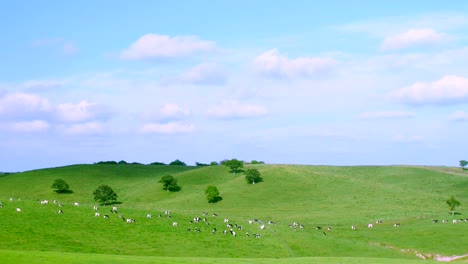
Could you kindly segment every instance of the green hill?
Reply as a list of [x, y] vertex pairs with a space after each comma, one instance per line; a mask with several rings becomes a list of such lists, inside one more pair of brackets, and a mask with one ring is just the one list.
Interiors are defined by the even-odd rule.
[[[247, 184], [242, 174], [230, 174], [225, 166], [194, 167], [182, 166], [115, 165], [96, 164], [92, 165], [77, 165], [0, 175], [0, 199], [4, 206], [0, 210], [2, 230], [0, 234], [0, 250], [12, 256], [28, 254], [28, 252], [46, 251], [52, 255], [61, 253], [86, 255], [101, 254], [122, 256], [181, 257], [180, 263], [193, 263], [183, 258], [194, 258], [200, 262], [204, 258], [248, 259], [260, 264], [267, 258], [280, 258], [292, 263], [301, 263], [298, 259], [311, 257], [322, 263], [333, 263], [336, 258], [381, 258], [396, 263], [401, 259], [418, 260], [417, 254], [431, 258], [437, 254], [447, 256], [468, 254], [468, 222], [452, 223], [452, 219], [468, 219], [466, 208], [468, 201], [468, 172], [446, 167], [388, 166], [367, 166], [345, 167], [285, 165], [248, 165], [261, 171], [264, 182], [253, 185]], [[94, 216], [92, 192], [101, 184], [108, 184], [118, 193], [119, 211], [124, 218], [134, 218], [136, 223], [129, 224], [110, 212], [110, 207], [101, 206], [99, 212], [109, 215], [109, 219]], [[163, 190], [158, 180], [167, 173], [173, 175], [182, 187], [181, 192], [169, 193]], [[208, 205], [203, 192], [209, 184], [219, 188], [223, 201]], [[55, 194], [50, 187], [54, 180], [60, 178], [70, 184], [71, 194]], [[452, 194], [463, 203], [457, 211], [459, 215], [451, 216], [445, 202]], [[237, 236], [221, 234], [226, 228], [225, 217], [234, 225], [242, 226], [242, 230], [233, 227]], [[206, 218], [207, 222], [188, 223], [195, 217]], [[63, 214], [58, 214], [58, 205], [53, 200], [64, 203]], [[52, 202], [43, 206], [37, 201], [46, 199]], [[171, 210], [171, 219], [164, 215], [165, 210]], [[73, 202], [80, 202], [79, 208], [72, 206]], [[367, 228], [367, 223], [375, 223], [373, 228]], [[290, 226], [295, 222], [305, 227]], [[265, 230], [260, 230], [260, 223], [265, 224]], [[22, 213], [15, 212], [17, 207], [21, 207]], [[153, 215], [152, 219], [145, 218], [148, 213]], [[443, 219], [449, 220], [449, 224], [442, 224]], [[400, 223], [400, 227], [394, 228], [393, 223]], [[432, 219], [438, 219], [439, 223], [433, 224]], [[179, 227], [173, 227], [172, 222], [177, 222]], [[357, 230], [351, 230], [351, 225], [357, 226]], [[213, 227], [219, 231], [212, 235]], [[254, 239], [253, 233], [262, 235]], [[254, 218], [260, 221], [249, 224]], [[277, 225], [268, 225], [271, 220]], [[201, 212], [209, 212], [205, 217]], [[378, 219], [383, 224], [375, 224]]]

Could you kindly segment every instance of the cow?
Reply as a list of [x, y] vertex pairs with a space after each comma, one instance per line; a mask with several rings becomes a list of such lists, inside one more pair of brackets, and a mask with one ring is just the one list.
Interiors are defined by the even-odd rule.
[[376, 223], [377, 224], [381, 224], [384, 223], [380, 220], [377, 220]]
[[327, 229], [329, 231], [333, 230], [332, 229], [332, 227], [328, 226]]
[[16, 208], [16, 212], [21, 212], [21, 209], [20, 208]]
[[79, 206], [79, 203], [78, 202], [74, 202], [73, 206], [74, 205], [75, 206]]
[[266, 229], [265, 228], [265, 225], [261, 225], [260, 228], [262, 230]]
[[60, 210], [58, 210], [58, 214], [63, 214], [63, 212], [60, 208]]
[[13, 198], [11, 197], [10, 196], [9, 201], [13, 201]]
[[93, 215], [96, 217], [100, 217], [100, 213], [98, 212], [97, 212]]
[[225, 218], [224, 221], [224, 223], [228, 223], [229, 221], [229, 219]]
[[49, 203], [48, 200], [44, 200], [40, 202], [42, 203], [40, 204], [44, 204], [42, 205], [47, 204]]
[[253, 224], [253, 220], [248, 220], [249, 225], [250, 224]]
[[457, 220], [453, 219], [455, 220], [452, 220], [452, 223], [455, 224], [457, 223]]
[[438, 223], [438, 220], [434, 219], [436, 220], [432, 220], [432, 223]]
[[93, 210], [98, 210], [98, 206], [93, 206]]
[[212, 214], [213, 217], [217, 217], [218, 215], [215, 213]]
[[352, 225], [351, 228], [352, 230], [356, 230], [356, 226]]
[[392, 226], [397, 227], [401, 226], [400, 225], [400, 223], [396, 223]]
[[177, 222], [173, 222], [172, 225], [173, 227], [177, 227], [178, 225], [178, 223]]
[[230, 234], [234, 236], [235, 238], [236, 236], [236, 232], [231, 229], [230, 232]]
[[60, 202], [59, 205], [59, 207], [63, 207], [63, 203]]
[[151, 214], [147, 214], [146, 216], [148, 219], [152, 218], [152, 215]]
[[368, 224], [368, 228], [373, 228], [375, 226], [372, 224]]
[[108, 216], [107, 214], [102, 217], [104, 218], [109, 218], [109, 214]]
[[316, 229], [317, 230], [321, 230], [323, 228], [321, 226], [317, 226]]
[[131, 218], [125, 220], [127, 221], [125, 222], [130, 223], [135, 223], [135, 219]]
[[448, 220], [444, 220], [446, 219], [442, 220], [443, 223], [448, 223]]
[[113, 208], [112, 206], [111, 213], [117, 213], [118, 209], [118, 208], [114, 206]]

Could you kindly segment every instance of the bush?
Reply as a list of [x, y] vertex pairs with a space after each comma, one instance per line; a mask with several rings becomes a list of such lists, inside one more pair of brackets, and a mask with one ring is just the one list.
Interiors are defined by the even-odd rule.
[[168, 165], [184, 166], [186, 166], [186, 163], [183, 162], [177, 159], [173, 161]]

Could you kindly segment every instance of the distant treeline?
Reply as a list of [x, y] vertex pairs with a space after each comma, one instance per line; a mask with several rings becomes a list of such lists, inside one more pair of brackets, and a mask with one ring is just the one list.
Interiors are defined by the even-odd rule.
[[[121, 165], [143, 165], [164, 166], [169, 166], [167, 165], [176, 166], [186, 166], [188, 165], [184, 162], [177, 159], [167, 164], [163, 162], [154, 162], [147, 164], [145, 164], [137, 162], [127, 162], [123, 160], [116, 162], [118, 161], [100, 161], [93, 164], [100, 164]], [[208, 164], [209, 163], [203, 163], [197, 162], [194, 164], [198, 167], [209, 166], [223, 165], [229, 160], [221, 160], [223, 161], [219, 162], [214, 161]], [[265, 164], [265, 162], [261, 161], [253, 160], [250, 162], [245, 162], [244, 160], [244, 163], [249, 164]]]

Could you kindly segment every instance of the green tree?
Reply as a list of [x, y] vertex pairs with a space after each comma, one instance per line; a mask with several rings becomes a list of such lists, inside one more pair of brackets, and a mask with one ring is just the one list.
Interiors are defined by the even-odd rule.
[[468, 165], [468, 161], [464, 160], [460, 160], [459, 164], [460, 164], [461, 169], [464, 170], [464, 168]]
[[208, 186], [206, 190], [205, 189], [205, 194], [208, 201], [208, 203], [215, 203], [222, 200], [222, 197], [218, 195], [220, 195], [219, 190], [214, 186]]
[[181, 161], [178, 159], [177, 159], [173, 161], [168, 165], [186, 166], [186, 163], [182, 161]]
[[210, 164], [210, 166], [214, 166], [219, 165], [218, 162], [214, 161], [213, 160]]
[[243, 161], [242, 161], [235, 159], [230, 159], [232, 160], [227, 160], [222, 162], [222, 164], [229, 167], [230, 168], [230, 172], [234, 173], [234, 174], [238, 172], [242, 172], [243, 165]]
[[173, 192], [180, 191], [181, 189], [181, 187], [177, 185], [177, 179], [176, 179], [171, 175], [166, 175], [162, 177], [158, 182], [163, 184], [163, 189], [167, 191], [168, 192]]
[[457, 207], [461, 206], [461, 204], [454, 196], [450, 196], [452, 197], [446, 201], [447, 204], [452, 212], [452, 215], [456, 214], [455, 213], [456, 206]]
[[114, 202], [117, 200], [118, 196], [114, 191], [109, 185], [101, 185], [93, 192], [94, 196], [94, 200], [102, 204], [109, 204]]
[[257, 169], [248, 169], [243, 173], [245, 174], [245, 178], [248, 184], [253, 184], [264, 181], [263, 180], [260, 173]]
[[58, 193], [71, 193], [73, 192], [69, 189], [69, 185], [62, 179], [56, 179], [53, 183], [51, 187], [52, 189], [56, 189], [54, 191]]

